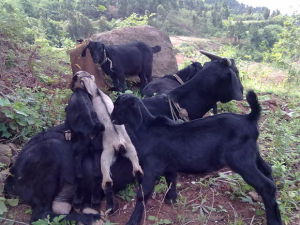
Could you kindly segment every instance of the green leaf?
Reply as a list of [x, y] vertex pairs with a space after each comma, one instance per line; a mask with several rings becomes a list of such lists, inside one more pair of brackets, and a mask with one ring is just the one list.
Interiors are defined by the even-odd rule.
[[27, 124], [24, 120], [20, 120], [16, 122], [21, 126], [27, 126]]
[[20, 115], [26, 116], [27, 117], [29, 115], [24, 112], [17, 110], [15, 110], [16, 113]]
[[0, 129], [1, 137], [8, 138], [12, 136], [11, 132], [10, 134], [5, 124], [1, 123], [0, 124]]
[[0, 215], [2, 215], [6, 212], [8, 211], [6, 206], [4, 202], [5, 201], [1, 201], [0, 199]]
[[32, 214], [32, 210], [31, 209], [27, 209], [25, 212], [25, 214]]
[[4, 98], [0, 98], [0, 106], [9, 106], [10, 105], [10, 101], [8, 99]]
[[61, 215], [59, 216], [58, 216], [53, 219], [53, 223], [59, 224], [65, 217], [65, 215]]
[[7, 204], [12, 207], [14, 207], [18, 205], [19, 203], [19, 199], [15, 198], [17, 199], [6, 199]]
[[12, 110], [7, 109], [3, 109], [2, 111], [5, 115], [7, 118], [14, 119], [14, 114], [10, 111]]
[[17, 130], [17, 125], [13, 122], [11, 122], [8, 124], [10, 129], [15, 130]]
[[130, 90], [126, 90], [125, 93], [126, 94], [132, 94], [134, 93]]
[[157, 219], [157, 217], [155, 216], [148, 216], [148, 220], [152, 221], [156, 221]]
[[263, 216], [265, 212], [263, 211], [265, 210], [261, 210], [259, 209], [255, 211], [256, 215], [261, 216], [262, 214]]
[[172, 222], [168, 219], [164, 219], [160, 221], [164, 224], [171, 224]]

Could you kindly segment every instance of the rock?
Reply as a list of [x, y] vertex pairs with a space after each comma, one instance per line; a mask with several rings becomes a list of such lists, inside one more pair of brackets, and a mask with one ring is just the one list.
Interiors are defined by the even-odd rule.
[[248, 194], [252, 199], [255, 203], [256, 202], [259, 200], [259, 194], [258, 196], [257, 192], [254, 191], [250, 191]]
[[15, 145], [11, 143], [9, 144], [0, 144], [0, 163], [4, 164], [5, 166], [9, 166], [13, 161], [14, 156], [17, 154], [17, 149]]
[[83, 42], [83, 43], [76, 46], [76, 48], [69, 51], [71, 66], [73, 74], [77, 73], [76, 72], [81, 70], [89, 72], [91, 74], [95, 75], [96, 81], [97, 86], [101, 88], [102, 89], [106, 87], [106, 85], [104, 81], [104, 77], [99, 74], [101, 74], [99, 70], [97, 65], [93, 63], [93, 61], [89, 50], [87, 50], [86, 55], [86, 57], [81, 57], [81, 52], [82, 54], [83, 49], [86, 45], [86, 42]]
[[[146, 43], [152, 47], [156, 45], [161, 45], [161, 51], [154, 54], [153, 61], [153, 67], [152, 76], [162, 76], [168, 74], [176, 73], [178, 69], [176, 61], [175, 54], [173, 50], [173, 46], [168, 35], [161, 31], [156, 28], [146, 25], [148, 26], [140, 26], [120, 28], [114, 30], [93, 35], [90, 39], [96, 41], [100, 41], [107, 45], [119, 44], [123, 44], [128, 43], [134, 41], [142, 41]], [[85, 44], [81, 44], [75, 50], [70, 51], [71, 63], [73, 72], [80, 70], [76, 64], [80, 66], [82, 70], [85, 70], [99, 77], [99, 80], [103, 81], [104, 75], [102, 71], [95, 69], [95, 64], [94, 64], [88, 51], [88, 56], [86, 59], [80, 56], [80, 55]], [[102, 84], [100, 82], [100, 87], [103, 88]]]

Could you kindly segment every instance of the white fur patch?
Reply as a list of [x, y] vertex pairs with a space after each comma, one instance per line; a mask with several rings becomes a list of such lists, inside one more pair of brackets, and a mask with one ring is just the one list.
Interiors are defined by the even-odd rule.
[[63, 202], [57, 201], [56, 200], [52, 202], [52, 211], [57, 214], [69, 214], [71, 210], [72, 206], [71, 204], [67, 202]]
[[[82, 211], [83, 214], [98, 214], [100, 213], [96, 210], [91, 208], [84, 208]], [[104, 221], [102, 220], [99, 220], [95, 221], [91, 224], [94, 225], [103, 225], [104, 223]], [[82, 225], [82, 223], [77, 223], [80, 225]]]
[[100, 213], [96, 210], [91, 208], [84, 208], [82, 211], [82, 213], [87, 214], [98, 214]]
[[[84, 83], [86, 89], [92, 97], [93, 106], [98, 118], [106, 128], [103, 134], [103, 151], [101, 157], [101, 171], [103, 176], [102, 183], [102, 188], [105, 189], [108, 182], [112, 183], [110, 172], [110, 168], [115, 160], [115, 151], [119, 150], [120, 146], [124, 146], [126, 150], [125, 156], [130, 160], [133, 166], [133, 173], [138, 172], [143, 173], [142, 169], [140, 166], [135, 147], [132, 143], [130, 138], [127, 133], [124, 125], [113, 125], [111, 119], [110, 114], [112, 113], [114, 106], [112, 100], [105, 93], [98, 89], [94, 80], [84, 75], [81, 79]], [[88, 72], [82, 72], [82, 74], [86, 74]]]

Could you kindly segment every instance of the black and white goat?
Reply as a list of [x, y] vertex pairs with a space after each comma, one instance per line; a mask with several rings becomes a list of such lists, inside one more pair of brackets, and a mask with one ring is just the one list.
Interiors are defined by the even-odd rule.
[[[103, 125], [99, 121], [95, 113], [89, 96], [87, 92], [81, 89], [75, 89], [70, 99], [66, 110], [67, 116], [67, 125], [63, 124], [40, 133], [35, 136], [24, 146], [11, 170], [11, 174], [7, 179], [5, 185], [5, 193], [17, 195], [26, 203], [32, 207], [32, 211], [31, 222], [44, 218], [48, 215], [52, 218], [61, 214], [66, 215], [65, 220], [77, 221], [87, 225], [98, 224], [99, 214], [90, 213], [89, 209], [83, 206], [83, 212], [87, 212], [87, 214], [82, 214], [74, 212], [71, 213], [73, 199], [82, 198], [76, 196], [80, 188], [77, 183], [85, 174], [81, 169], [85, 170], [86, 166], [82, 166], [86, 154], [101, 153]], [[98, 154], [97, 160], [93, 159], [90, 166], [93, 173], [89, 176], [98, 181], [99, 185], [95, 185], [94, 190], [99, 190], [101, 176], [99, 169], [100, 165], [100, 154]], [[101, 199], [100, 193], [92, 191], [93, 194], [88, 201], [93, 201], [98, 205]], [[72, 137], [70, 142], [65, 139], [65, 130], [72, 129]], [[91, 183], [81, 186], [93, 188]], [[78, 178], [78, 170], [81, 174]], [[86, 202], [89, 206], [91, 202]]]
[[233, 59], [222, 58], [206, 52], [201, 52], [209, 57], [212, 61], [205, 63], [202, 70], [198, 72], [195, 76], [184, 84], [172, 90], [165, 95], [158, 95], [148, 98], [142, 100], [145, 105], [152, 114], [156, 116], [160, 115], [170, 117], [168, 118], [178, 117], [186, 120], [190, 119], [191, 120], [203, 117], [205, 113], [215, 106], [218, 101], [225, 103], [234, 100], [243, 100], [243, 87], [240, 80], [238, 70]]
[[131, 161], [133, 168], [133, 174], [139, 176], [143, 174], [142, 169], [139, 164], [139, 162], [135, 148], [131, 141], [131, 140], [126, 131], [124, 125], [115, 125], [111, 123], [110, 115], [113, 110], [114, 105], [110, 97], [97, 88], [94, 76], [84, 71], [78, 71], [74, 76], [73, 81], [73, 85], [78, 85], [78, 83], [90, 94], [95, 111], [99, 119], [104, 126], [105, 130], [103, 134], [103, 150], [101, 156], [102, 187], [105, 192], [110, 191], [113, 181], [110, 174], [111, 174], [110, 168], [116, 159], [116, 153], [120, 151], [126, 151], [122, 154], [126, 157]]
[[82, 52], [82, 57], [86, 57], [86, 50], [89, 49], [92, 57], [95, 64], [97, 64], [102, 68], [104, 72], [112, 78], [114, 86], [118, 91], [125, 91], [126, 87], [125, 76], [138, 75], [140, 79], [141, 83], [140, 85], [141, 89], [148, 83], [152, 80], [152, 72], [153, 54], [158, 52], [161, 50], [161, 46], [157, 46], [151, 47], [143, 42], [138, 41], [121, 45], [105, 45], [101, 42], [95, 41], [89, 41], [89, 42]]
[[156, 180], [161, 176], [165, 176], [167, 183], [170, 188], [166, 195], [167, 201], [174, 201], [176, 198], [176, 176], [177, 172], [195, 173], [204, 173], [216, 171], [224, 167], [228, 167], [238, 174], [261, 195], [265, 206], [267, 221], [267, 225], [282, 225], [281, 218], [275, 195], [276, 189], [271, 173], [271, 169], [260, 155], [257, 143], [259, 134], [257, 123], [260, 116], [261, 109], [255, 93], [251, 91], [247, 93], [247, 100], [251, 108], [251, 112], [246, 115], [227, 113], [213, 116], [184, 123], [177, 123], [165, 117], [160, 116], [156, 117], [151, 114], [141, 100], [132, 95], [122, 95], [116, 100], [114, 109], [111, 115], [113, 122], [118, 125], [125, 124], [127, 130], [133, 142], [137, 149], [139, 158], [144, 172], [144, 176], [142, 182], [142, 190], [140, 189], [137, 195], [137, 202], [133, 213], [127, 225], [139, 225], [142, 218], [144, 207], [143, 201], [149, 198], [154, 187]]

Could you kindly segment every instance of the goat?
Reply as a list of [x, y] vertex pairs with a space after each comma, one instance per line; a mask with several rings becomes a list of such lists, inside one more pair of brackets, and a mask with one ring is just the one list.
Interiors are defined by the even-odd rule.
[[184, 84], [172, 90], [165, 95], [158, 95], [148, 98], [142, 100], [145, 105], [152, 114], [156, 116], [166, 116], [170, 118], [177, 117], [187, 118], [191, 120], [202, 117], [207, 111], [215, 106], [218, 101], [225, 103], [234, 100], [243, 100], [243, 88], [238, 75], [238, 70], [233, 59], [222, 58], [203, 51], [212, 61], [205, 63], [202, 70], [198, 72], [195, 76]]
[[66, 141], [64, 133], [67, 128], [64, 124], [51, 128], [32, 137], [30, 141], [24, 146], [19, 154], [15, 163], [10, 169], [10, 174], [5, 182], [4, 192], [7, 196], [14, 195], [18, 195], [23, 201], [32, 207], [31, 223], [40, 219], [46, 218], [48, 214], [52, 218], [62, 214], [67, 216], [63, 220], [73, 221], [77, 221], [87, 225], [94, 224], [100, 219], [100, 214], [82, 214], [74, 212], [70, 213], [72, 207], [71, 203], [74, 196], [75, 186], [75, 175], [74, 171], [75, 167], [73, 157], [73, 151], [70, 141]]
[[193, 62], [193, 63], [181, 70], [176, 73], [177, 74], [171, 75], [166, 75], [160, 78], [154, 80], [149, 83], [143, 88], [142, 93], [145, 97], [150, 97], [155, 95], [156, 94], [165, 94], [174, 89], [180, 86], [189, 80], [198, 72], [202, 69], [202, 65], [198, 62]]
[[153, 53], [157, 53], [161, 50], [160, 46], [151, 47], [144, 43], [139, 41], [126, 44], [122, 45], [105, 45], [101, 42], [89, 41], [89, 42], [82, 52], [82, 57], [86, 57], [86, 50], [89, 49], [92, 57], [95, 64], [97, 64], [102, 68], [104, 72], [112, 78], [114, 86], [118, 92], [119, 91], [124, 92], [126, 88], [125, 75], [130, 76], [134, 75], [138, 75], [140, 79], [141, 83], [140, 85], [141, 89], [148, 83], [152, 80], [152, 71]]
[[[201, 64], [198, 62], [193, 62], [192, 64], [179, 71], [175, 74], [171, 75], [166, 75], [158, 79], [152, 81], [146, 85], [142, 91], [142, 93], [145, 97], [149, 97], [153, 96], [157, 94], [167, 94], [167, 93], [183, 84], [192, 78], [203, 68]], [[217, 105], [216, 103], [213, 107], [213, 113], [217, 115]]]
[[[70, 98], [67, 106], [65, 110], [66, 112], [66, 125], [70, 131], [73, 137], [71, 141], [74, 142], [72, 146], [75, 158], [76, 176], [82, 177], [82, 171], [81, 166], [82, 156], [88, 148], [85, 149], [85, 146], [89, 146], [91, 144], [95, 144], [95, 141], [92, 141], [96, 135], [98, 136], [97, 145], [99, 146], [93, 146], [95, 153], [99, 155], [99, 157], [95, 157], [95, 167], [100, 169], [100, 163], [99, 161], [101, 148], [102, 146], [102, 138], [99, 134], [104, 131], [104, 125], [99, 122], [97, 115], [95, 111], [88, 93], [84, 90], [80, 88], [73, 88], [73, 93]], [[95, 174], [99, 174], [96, 171]]]
[[127, 225], [139, 225], [142, 218], [144, 207], [143, 201], [149, 198], [154, 187], [156, 180], [161, 176], [165, 176], [167, 183], [170, 188], [166, 195], [166, 199], [170, 201], [175, 201], [176, 197], [176, 178], [177, 172], [194, 173], [204, 173], [216, 171], [224, 167], [228, 167], [238, 174], [261, 195], [265, 206], [267, 221], [267, 225], [282, 225], [281, 218], [275, 195], [276, 189], [271, 173], [271, 169], [260, 155], [257, 143], [259, 133], [257, 125], [261, 110], [256, 94], [251, 90], [247, 95], [247, 100], [252, 111], [246, 115], [227, 113], [217, 115], [184, 123], [175, 122], [165, 117], [160, 116], [156, 117], [151, 114], [141, 100], [132, 95], [125, 94], [118, 97], [115, 102], [115, 106], [111, 116], [113, 123], [118, 125], [125, 124], [127, 130], [133, 142], [137, 149], [139, 158], [144, 172], [144, 176], [142, 180], [141, 187], [138, 192], [135, 208]]
[[133, 167], [133, 174], [136, 175], [141, 176], [143, 172], [140, 166], [135, 147], [133, 145], [125, 129], [124, 125], [120, 125], [120, 126], [112, 124], [110, 117], [110, 115], [113, 109], [113, 104], [112, 100], [108, 96], [98, 89], [96, 85], [94, 76], [84, 71], [78, 71], [74, 76], [72, 85], [75, 86], [82, 84], [85, 89], [90, 95], [92, 99], [93, 106], [97, 114], [98, 118], [103, 124], [105, 128], [103, 135], [103, 151], [101, 155], [101, 171], [103, 179], [102, 180], [102, 188], [107, 196], [107, 200], [108, 202], [107, 207], [113, 209], [113, 204], [111, 194], [112, 193], [111, 188], [113, 181], [110, 175], [111, 173], [110, 168], [116, 159], [115, 153], [121, 151], [125, 151], [124, 156], [128, 158], [131, 162]]
[[[12, 192], [17, 195], [32, 207], [32, 214], [31, 221], [35, 221], [49, 215], [52, 217], [62, 214], [68, 214], [65, 219], [78, 221], [84, 224], [91, 224], [100, 218], [99, 214], [93, 215], [93, 213], [88, 215], [73, 213], [69, 214], [71, 211], [72, 205], [71, 205], [76, 187], [75, 179], [81, 178], [82, 168], [83, 157], [90, 152], [99, 153], [98, 160], [93, 160], [93, 168], [96, 170], [100, 165], [99, 159], [102, 145], [102, 132], [104, 127], [99, 121], [93, 109], [88, 93], [81, 89], [76, 89], [70, 98], [66, 111], [67, 115], [66, 124], [61, 125], [50, 129], [35, 136], [24, 146], [11, 170], [12, 175], [7, 178], [4, 190], [8, 193]], [[64, 131], [69, 129], [73, 132], [71, 141], [66, 141]], [[97, 178], [101, 175], [94, 170], [92, 176]], [[96, 202], [100, 202], [99, 198]], [[88, 211], [84, 208], [83, 211]]]

